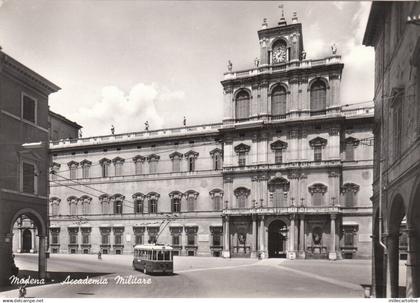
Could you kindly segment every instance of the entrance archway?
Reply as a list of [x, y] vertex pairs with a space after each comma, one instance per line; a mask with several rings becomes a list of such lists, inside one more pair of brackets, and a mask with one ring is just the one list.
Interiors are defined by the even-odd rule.
[[287, 236], [288, 231], [287, 226], [283, 221], [279, 220], [275, 220], [269, 225], [268, 232], [268, 252], [269, 258], [286, 258], [287, 248], [286, 244]]
[[29, 253], [32, 248], [32, 235], [30, 230], [29, 229], [25, 229], [22, 233], [22, 252], [25, 253]]

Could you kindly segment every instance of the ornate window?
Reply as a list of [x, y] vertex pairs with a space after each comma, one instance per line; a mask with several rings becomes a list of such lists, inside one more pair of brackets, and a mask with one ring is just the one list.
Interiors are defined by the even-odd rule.
[[320, 115], [325, 115], [326, 111], [326, 89], [327, 89], [326, 85], [323, 80], [318, 79], [314, 82], [313, 82], [310, 88], [310, 106], [311, 116]]
[[283, 86], [279, 85], [277, 85], [273, 90], [271, 94], [271, 113], [274, 119], [275, 118], [285, 118], [286, 112], [286, 98], [287, 94], [286, 90]]
[[82, 214], [85, 215], [89, 214], [90, 212], [90, 203], [92, 200], [92, 198], [86, 195], [82, 195], [79, 200], [81, 201], [82, 210]]
[[52, 197], [50, 198], [51, 214], [53, 216], [58, 216], [59, 214], [59, 208], [61, 200], [57, 197]]
[[78, 244], [78, 238], [79, 228], [77, 227], [68, 227], [69, 237], [69, 244], [74, 245]]
[[149, 166], [149, 173], [152, 174], [156, 174], [158, 169], [157, 166], [158, 166], [158, 162], [160, 158], [161, 157], [155, 154], [152, 154], [148, 156], [147, 159]]
[[216, 148], [209, 152], [212, 158], [213, 162], [213, 169], [216, 170], [221, 170], [222, 168], [222, 155], [223, 153], [221, 149], [217, 148]]
[[137, 214], [142, 214], [144, 211], [144, 200], [145, 196], [141, 193], [136, 193], [132, 195], [132, 196], [134, 203], [134, 213]]
[[234, 190], [234, 195], [235, 195], [237, 200], [237, 204], [238, 208], [244, 208], [246, 207], [248, 203], [247, 204], [248, 197], [250, 193], [250, 190], [244, 187], [239, 187]]
[[[185, 230], [187, 237], [187, 247], [185, 248], [196, 248], [197, 244], [196, 237], [197, 239], [198, 226], [185, 226]], [[194, 251], [192, 254], [188, 253], [188, 255], [194, 255]]]
[[51, 180], [57, 180], [57, 175], [61, 166], [59, 163], [53, 162], [51, 165], [50, 176], [51, 174]]
[[171, 200], [171, 212], [173, 212], [177, 213], [181, 212], [181, 207], [182, 193], [178, 191], [171, 191], [173, 192], [169, 193], [169, 196]]
[[213, 209], [217, 211], [222, 209], [223, 205], [223, 194], [224, 194], [223, 190], [219, 189], [214, 189], [208, 193], [213, 201]]
[[172, 246], [178, 248], [182, 247], [181, 241], [183, 228], [182, 226], [170, 226], [170, 231], [172, 238]]
[[344, 206], [347, 207], [354, 207], [356, 204], [356, 197], [358, 190], [359, 192], [360, 187], [359, 185], [352, 183], [345, 183], [341, 188], [341, 192], [344, 197]]
[[241, 119], [248, 119], [250, 115], [250, 96], [248, 92], [244, 90], [243, 90], [236, 94], [235, 106], [236, 118], [236, 119], [240, 120]]
[[101, 245], [104, 246], [109, 246], [110, 244], [110, 238], [111, 228], [109, 227], [100, 227], [101, 239]]
[[186, 161], [187, 159], [188, 167], [188, 171], [191, 172], [195, 171], [195, 166], [196, 160], [199, 154], [200, 153], [191, 150], [184, 154]]
[[82, 245], [88, 245], [90, 244], [90, 240], [91, 228], [89, 227], [81, 227], [82, 239]]
[[176, 151], [172, 153], [169, 156], [172, 162], [172, 171], [175, 172], [180, 172], [181, 170], [181, 160], [183, 156], [182, 154]]
[[133, 157], [133, 161], [135, 164], [135, 174], [138, 175], [143, 174], [143, 166], [145, 159], [146, 158], [140, 155], [136, 155], [138, 156]]
[[123, 201], [125, 200], [125, 196], [124, 196], [120, 194], [114, 194], [110, 199], [113, 204], [113, 213], [116, 214], [123, 214]]
[[143, 239], [145, 230], [145, 227], [133, 226], [133, 230], [135, 237], [135, 244], [137, 245], [142, 244], [144, 243]]
[[234, 149], [238, 156], [238, 166], [245, 166], [246, 164], [246, 157], [250, 150], [250, 146], [242, 143], [238, 145], [234, 147]]
[[152, 192], [150, 193], [148, 193], [146, 197], [147, 197], [148, 201], [148, 207], [149, 213], [155, 214], [158, 213], [158, 200], [160, 196], [158, 193]]
[[287, 149], [288, 144], [286, 142], [279, 140], [276, 141], [270, 144], [272, 150], [274, 151], [275, 155], [275, 164], [279, 164], [283, 163], [283, 152], [286, 148]]
[[287, 180], [283, 178], [275, 178], [271, 180], [270, 180], [268, 184], [268, 188], [270, 193], [270, 199], [272, 199], [272, 203], [273, 207], [287, 207], [287, 194], [289, 191], [290, 186], [290, 182]]
[[344, 224], [344, 222], [342, 228], [343, 238], [342, 243], [343, 247], [341, 248], [346, 249], [350, 249], [353, 251], [354, 248], [356, 248], [356, 242], [355, 240], [357, 235], [358, 229], [358, 225], [356, 224]]
[[68, 204], [69, 202], [70, 215], [74, 216], [78, 215], [78, 198], [74, 196], [71, 196], [67, 198]]
[[326, 146], [327, 142], [327, 140], [323, 138], [319, 137], [317, 137], [309, 141], [310, 146], [313, 148], [314, 152], [314, 160], [315, 162], [319, 162], [322, 161], [322, 149]]
[[70, 173], [70, 179], [76, 179], [77, 177], [77, 169], [79, 165], [79, 163], [75, 161], [71, 161], [66, 165], [68, 165]]
[[59, 243], [59, 239], [60, 227], [50, 227], [51, 237], [51, 245], [58, 245]]
[[345, 150], [345, 160], [348, 161], [353, 161], [354, 159], [354, 148], [358, 146], [360, 141], [359, 140], [352, 137], [349, 137], [344, 140]]
[[223, 244], [222, 243], [223, 227], [221, 226], [211, 226], [210, 228], [212, 239], [212, 245], [211, 245], [213, 248], [222, 247]]
[[327, 191], [327, 186], [321, 183], [316, 183], [310, 186], [309, 187], [309, 192], [311, 193], [312, 197], [312, 205], [315, 206], [322, 206], [324, 203], [324, 196]]
[[112, 160], [112, 161], [114, 165], [115, 169], [115, 176], [122, 176], [123, 174], [123, 165], [125, 161], [123, 158], [117, 157]]
[[86, 160], [81, 161], [80, 164], [82, 168], [82, 178], [84, 178], [85, 179], [90, 177], [89, 175], [91, 164], [92, 166], [92, 162], [85, 159]]
[[113, 227], [114, 239], [114, 245], [120, 246], [120, 248], [123, 244], [122, 239], [123, 239], [124, 227]]
[[196, 201], [199, 194], [199, 193], [193, 190], [190, 190], [186, 192], [185, 191], [184, 195], [187, 201], [187, 210], [190, 211], [194, 211], [196, 208]]
[[101, 205], [102, 214], [110, 214], [110, 203], [109, 196], [106, 194], [102, 194], [99, 198]]
[[106, 158], [104, 158], [99, 161], [99, 162], [101, 166], [101, 173], [102, 177], [109, 177], [109, 167], [111, 162], [112, 161]]

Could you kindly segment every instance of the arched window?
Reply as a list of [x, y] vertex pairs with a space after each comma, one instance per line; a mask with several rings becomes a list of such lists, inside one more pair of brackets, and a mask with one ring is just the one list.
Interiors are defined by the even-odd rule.
[[311, 116], [318, 115], [323, 115], [325, 114], [326, 106], [326, 86], [324, 82], [322, 80], [318, 79], [311, 85], [310, 92], [310, 106]]
[[245, 119], [249, 118], [250, 112], [250, 96], [247, 91], [242, 91], [237, 94], [236, 99], [236, 111], [235, 109], [236, 115], [236, 119]]
[[277, 118], [280, 119], [285, 118], [286, 112], [286, 91], [284, 87], [282, 86], [278, 86], [272, 91], [271, 98], [271, 113], [273, 117], [273, 118]]

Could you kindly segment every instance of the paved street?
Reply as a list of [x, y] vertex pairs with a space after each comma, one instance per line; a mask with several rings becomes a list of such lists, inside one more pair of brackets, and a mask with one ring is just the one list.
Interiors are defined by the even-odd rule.
[[[147, 276], [140, 272], [133, 271], [131, 267], [131, 256], [104, 255], [102, 260], [98, 260], [95, 255], [52, 255], [48, 262], [48, 270], [54, 280], [52, 284], [41, 286], [28, 287], [27, 297], [185, 297], [337, 297], [363, 297], [363, 291], [360, 284], [369, 284], [370, 278], [370, 260], [345, 260], [332, 262], [325, 260], [298, 260], [272, 259], [260, 261], [247, 259], [231, 259], [196, 257], [176, 257], [174, 263], [176, 275], [168, 276]], [[64, 280], [69, 273], [72, 278], [84, 278], [88, 276], [95, 279], [108, 279], [109, 285], [63, 285], [56, 283]], [[34, 277], [37, 266], [36, 261], [36, 255], [16, 255], [16, 263], [19, 268]], [[116, 285], [114, 279], [117, 275], [124, 276], [134, 275], [140, 278], [151, 278], [151, 284], [141, 285]], [[16, 289], [0, 292], [0, 297], [15, 297], [17, 293]]]

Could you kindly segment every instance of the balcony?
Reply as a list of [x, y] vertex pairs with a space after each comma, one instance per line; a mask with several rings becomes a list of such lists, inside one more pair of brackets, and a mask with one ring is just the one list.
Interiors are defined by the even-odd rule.
[[228, 80], [249, 77], [266, 74], [270, 74], [274, 73], [299, 69], [308, 69], [319, 66], [337, 64], [341, 64], [341, 56], [337, 56], [337, 55], [321, 59], [313, 60], [292, 61], [284, 64], [270, 65], [266, 65], [255, 68], [243, 70], [235, 71], [231, 71], [224, 74], [224, 80]]
[[255, 215], [278, 215], [301, 214], [322, 214], [341, 213], [341, 208], [337, 206], [301, 207], [292, 206], [290, 207], [266, 207], [258, 208], [242, 209], [234, 208], [222, 210], [224, 215], [232, 216]]

